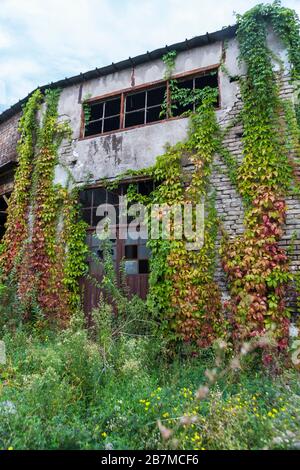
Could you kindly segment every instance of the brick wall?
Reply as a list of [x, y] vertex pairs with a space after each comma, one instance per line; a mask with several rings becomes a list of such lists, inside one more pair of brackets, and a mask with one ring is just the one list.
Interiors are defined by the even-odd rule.
[[[225, 229], [230, 237], [233, 238], [243, 232], [243, 216], [244, 214], [242, 200], [228, 177], [227, 168], [221, 157], [216, 156], [214, 163], [214, 167], [212, 177], [212, 186], [216, 192], [216, 209]], [[287, 205], [286, 223], [283, 236], [280, 245], [287, 250], [290, 258], [290, 263], [291, 271], [295, 272], [300, 269], [300, 199], [290, 194], [286, 199]], [[225, 147], [229, 149], [238, 162], [242, 162], [242, 127], [239, 122], [227, 132], [224, 141]], [[236, 102], [220, 123], [223, 130], [233, 122], [242, 108], [241, 96], [237, 96]], [[289, 76], [284, 76], [281, 81], [281, 97], [285, 99], [291, 99], [294, 91], [289, 81]], [[218, 260], [216, 271], [216, 279], [220, 285], [222, 291], [225, 296], [228, 294], [226, 286], [226, 276], [222, 269]], [[289, 285], [289, 303], [293, 311], [296, 312], [296, 299], [294, 285]], [[219, 234], [217, 242], [217, 249], [220, 245], [221, 235]], [[289, 158], [293, 159], [292, 153]]]
[[17, 114], [8, 120], [0, 124], [0, 167], [7, 163], [11, 161], [16, 161], [16, 149], [18, 138], [18, 122], [21, 114]]

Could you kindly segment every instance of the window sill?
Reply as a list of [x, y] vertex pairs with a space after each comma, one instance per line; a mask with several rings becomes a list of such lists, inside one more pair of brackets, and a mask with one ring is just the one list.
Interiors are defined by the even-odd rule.
[[174, 117], [157, 121], [145, 124], [142, 124], [130, 127], [107, 132], [93, 135], [94, 136], [81, 137], [77, 140], [82, 141], [83, 141], [101, 137], [110, 136], [108, 135], [117, 134], [123, 132], [127, 132], [133, 130], [147, 127], [164, 123], [172, 121], [174, 121], [182, 119], [187, 119], [190, 117], [188, 116], [177, 116], [179, 117]]

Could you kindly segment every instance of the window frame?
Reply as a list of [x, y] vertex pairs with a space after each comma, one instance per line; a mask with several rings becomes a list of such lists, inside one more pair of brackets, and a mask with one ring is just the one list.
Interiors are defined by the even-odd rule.
[[[161, 123], [168, 121], [186, 118], [186, 116], [165, 117], [164, 119], [159, 120], [148, 123], [140, 124], [128, 127], [125, 127], [125, 109], [126, 97], [134, 93], [146, 91], [166, 85], [166, 88], [169, 107], [170, 105], [170, 80], [163, 79], [161, 80], [154, 81], [109, 93], [91, 98], [84, 102], [91, 105], [114, 99], [120, 97], [121, 101], [120, 106], [120, 128], [115, 130], [100, 133], [89, 136], [85, 136], [85, 118], [83, 106], [83, 101], [82, 103], [80, 136], [79, 140], [85, 140], [127, 131], [138, 128]], [[219, 110], [221, 107], [221, 97], [220, 76], [219, 72], [220, 64], [213, 64], [213, 65], [192, 70], [172, 76], [171, 80], [192, 79], [202, 75], [206, 75], [210, 72], [215, 70], [218, 74], [218, 84], [219, 106], [215, 109]]]

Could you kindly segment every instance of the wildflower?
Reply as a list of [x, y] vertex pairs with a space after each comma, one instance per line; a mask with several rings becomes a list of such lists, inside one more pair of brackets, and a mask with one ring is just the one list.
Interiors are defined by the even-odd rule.
[[168, 418], [169, 417], [169, 413], [167, 412], [166, 411], [163, 415], [164, 418]]
[[107, 433], [106, 432], [102, 432], [102, 434], [101, 434], [103, 438], [106, 438], [107, 437]]

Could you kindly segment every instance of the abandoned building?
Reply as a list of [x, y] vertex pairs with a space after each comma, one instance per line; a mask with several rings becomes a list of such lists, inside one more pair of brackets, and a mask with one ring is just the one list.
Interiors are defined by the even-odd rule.
[[[162, 154], [167, 143], [172, 145], [186, 138], [189, 121], [184, 112], [193, 109], [193, 104], [186, 108], [179, 108], [170, 119], [161, 115], [161, 108], [166, 95], [170, 96], [170, 80], [166, 78], [166, 68], [162, 58], [168, 51], [176, 51], [177, 55], [172, 78], [177, 79], [179, 87], [199, 89], [209, 86], [218, 90], [217, 119], [223, 128], [229, 125], [242, 108], [238, 77], [244, 74], [243, 66], [238, 61], [238, 45], [235, 25], [216, 32], [200, 36], [150, 52], [51, 84], [50, 88], [58, 87], [62, 89], [59, 104], [59, 115], [70, 122], [73, 134], [71, 142], [63, 142], [59, 152], [59, 163], [56, 168], [56, 182], [66, 186], [68, 175], [66, 167], [79, 185], [88, 181], [88, 186], [82, 194], [81, 199], [84, 220], [89, 224], [87, 242], [93, 251], [97, 251], [98, 243], [93, 234], [97, 223], [96, 207], [104, 201], [118, 205], [118, 195], [126, 191], [126, 179], [115, 192], [105, 189], [100, 183], [104, 178], [112, 180], [127, 171], [146, 168], [154, 164], [157, 156]], [[0, 114], [0, 237], [4, 235], [7, 203], [14, 185], [14, 173], [17, 163], [18, 122], [24, 100]], [[243, 203], [227, 173], [225, 164], [221, 157], [216, 156], [214, 161], [212, 184], [216, 192], [216, 209], [229, 235], [233, 237], [243, 232]], [[145, 299], [147, 292], [150, 253], [144, 240], [116, 240], [113, 249], [113, 258], [116, 265], [124, 258], [128, 282], [131, 291]], [[300, 202], [291, 196], [287, 198], [288, 209], [284, 235], [280, 243], [288, 249], [294, 236], [294, 248], [291, 253], [291, 270], [296, 270], [300, 264]], [[285, 69], [281, 79], [281, 97], [292, 98], [294, 90], [289, 81], [289, 68], [286, 49], [274, 32], [270, 31], [268, 37], [269, 46], [283, 62]], [[234, 124], [227, 133], [224, 143], [238, 161], [242, 160], [242, 140], [243, 130], [240, 123]], [[85, 305], [87, 310], [96, 304], [98, 293], [96, 287], [90, 286], [85, 291]], [[215, 274], [225, 296], [226, 292], [225, 275], [219, 265]], [[140, 179], [138, 183], [141, 193], [149, 191], [152, 181]], [[90, 110], [90, 120], [86, 124], [83, 103], [87, 103]], [[90, 259], [90, 272], [97, 275], [97, 265]]]

